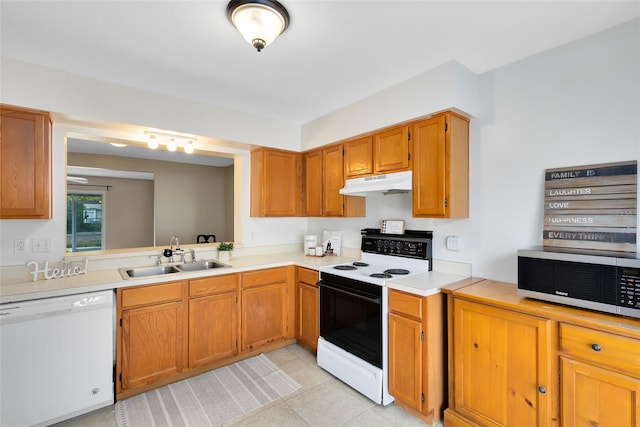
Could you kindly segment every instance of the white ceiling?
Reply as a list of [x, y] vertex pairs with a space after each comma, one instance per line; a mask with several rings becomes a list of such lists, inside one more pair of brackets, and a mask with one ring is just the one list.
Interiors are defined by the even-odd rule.
[[454, 59], [475, 73], [481, 73], [630, 20], [640, 16], [640, 1], [377, 1], [281, 0], [291, 15], [291, 24], [282, 36], [259, 54], [245, 41], [226, 18], [226, 1], [24, 1], [0, 0], [0, 52], [4, 56], [94, 77], [98, 79], [302, 124]]

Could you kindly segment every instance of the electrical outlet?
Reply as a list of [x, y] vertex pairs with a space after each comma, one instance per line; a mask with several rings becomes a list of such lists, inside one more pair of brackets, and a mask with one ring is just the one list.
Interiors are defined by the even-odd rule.
[[448, 250], [456, 251], [460, 251], [462, 246], [462, 237], [455, 235], [451, 235], [446, 238], [446, 246]]
[[14, 254], [19, 255], [25, 254], [26, 252], [26, 239], [22, 238], [16, 238], [18, 239], [14, 239]]
[[38, 239], [33, 239], [32, 244], [32, 252], [34, 253], [38, 253], [51, 252], [51, 248], [52, 244], [51, 242], [51, 238], [36, 238]]

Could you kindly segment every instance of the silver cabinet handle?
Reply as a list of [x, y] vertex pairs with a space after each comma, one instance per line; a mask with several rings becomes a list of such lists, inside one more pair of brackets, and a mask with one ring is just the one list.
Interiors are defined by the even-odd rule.
[[598, 352], [602, 350], [602, 348], [599, 344], [595, 343], [591, 345], [591, 347], [594, 351]]
[[546, 388], [543, 386], [539, 386], [538, 389], [538, 391], [542, 394], [546, 394]]

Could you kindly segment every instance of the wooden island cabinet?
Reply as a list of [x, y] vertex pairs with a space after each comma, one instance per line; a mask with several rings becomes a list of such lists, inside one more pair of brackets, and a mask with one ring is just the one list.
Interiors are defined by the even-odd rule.
[[445, 426], [613, 426], [640, 427], [640, 320], [564, 306], [520, 297], [516, 285], [480, 279], [471, 285], [447, 287], [449, 335], [449, 407], [445, 412]]

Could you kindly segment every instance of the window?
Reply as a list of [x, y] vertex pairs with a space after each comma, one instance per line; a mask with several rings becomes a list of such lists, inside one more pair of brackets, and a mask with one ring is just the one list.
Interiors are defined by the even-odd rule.
[[104, 224], [103, 211], [104, 192], [73, 192], [67, 194], [67, 252], [71, 252], [95, 250], [100, 250], [104, 249]]

